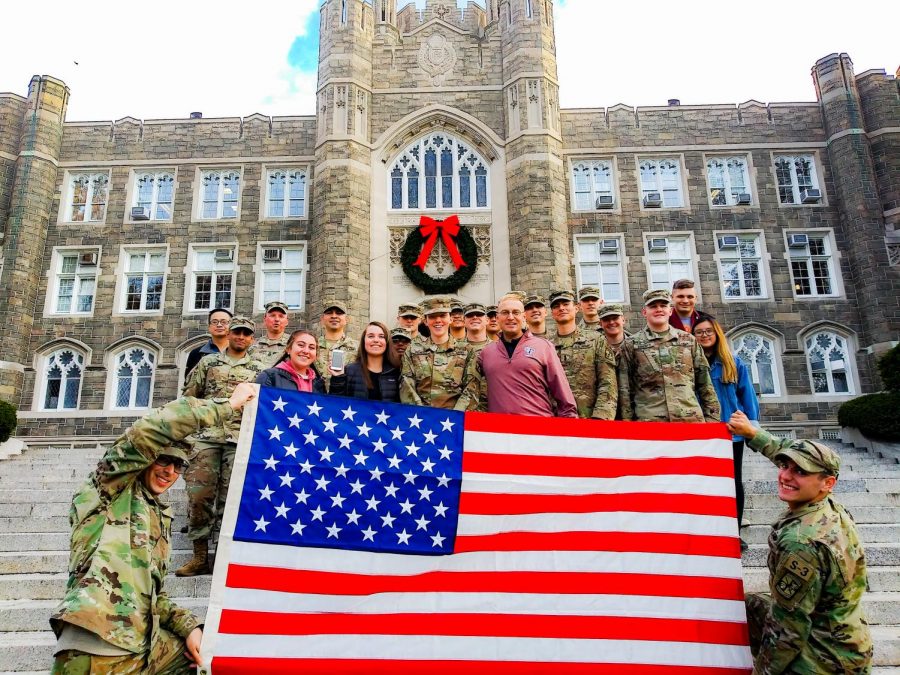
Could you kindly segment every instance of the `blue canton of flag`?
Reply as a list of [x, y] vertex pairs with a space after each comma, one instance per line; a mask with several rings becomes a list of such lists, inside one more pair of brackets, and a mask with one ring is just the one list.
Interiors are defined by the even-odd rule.
[[297, 392], [261, 387], [251, 449], [234, 536], [235, 541], [433, 555], [445, 555], [453, 552], [458, 520], [462, 469], [463, 413], [452, 411]]

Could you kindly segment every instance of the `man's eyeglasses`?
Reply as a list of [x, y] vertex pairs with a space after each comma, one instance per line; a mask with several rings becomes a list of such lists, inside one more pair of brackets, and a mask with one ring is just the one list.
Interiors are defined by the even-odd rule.
[[498, 312], [499, 316], [504, 317], [519, 317], [523, 316], [524, 312], [519, 310], [502, 310]]
[[715, 335], [715, 331], [711, 329], [706, 329], [702, 330], [698, 330], [693, 333], [697, 337], [711, 337]]
[[158, 466], [163, 467], [173, 466], [176, 473], [181, 475], [188, 468], [189, 462], [183, 459], [166, 455], [161, 455], [154, 461]]
[[230, 320], [210, 320], [208, 325], [227, 326], [230, 324]]

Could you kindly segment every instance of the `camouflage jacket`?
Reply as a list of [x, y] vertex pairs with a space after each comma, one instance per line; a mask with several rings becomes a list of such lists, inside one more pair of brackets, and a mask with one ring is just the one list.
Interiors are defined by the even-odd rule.
[[65, 622], [88, 630], [111, 644], [134, 653], [146, 652], [157, 638], [160, 626], [184, 638], [200, 623], [188, 610], [177, 607], [162, 589], [169, 560], [172, 510], [144, 487], [143, 473], [169, 445], [207, 426], [220, 426], [233, 415], [233, 410], [227, 401], [208, 401], [181, 397], [138, 421], [109, 448], [97, 467], [73, 498], [69, 517], [72, 528], [68, 583], [65, 595], [49, 621], [58, 637]]
[[701, 347], [692, 335], [670, 327], [665, 334], [656, 334], [647, 327], [625, 340], [620, 351], [618, 365], [619, 401], [622, 420], [690, 422], [720, 422], [720, 407], [711, 377], [708, 363]]
[[[256, 378], [267, 366], [249, 351], [239, 359], [232, 358], [225, 352], [205, 356], [192, 371], [182, 393], [185, 396], [209, 399], [230, 397], [237, 385], [242, 382], [255, 382]], [[193, 437], [198, 440], [237, 443], [240, 433], [242, 415], [239, 411], [222, 426], [213, 425], [205, 428]]]
[[475, 370], [477, 351], [469, 347], [467, 342], [451, 338], [443, 345], [436, 345], [429, 339], [419, 343], [413, 341], [404, 354], [401, 367], [400, 399], [402, 403], [458, 410], [475, 410], [479, 400], [479, 379]]
[[[488, 399], [487, 382], [486, 378], [479, 377], [478, 390], [478, 396], [479, 402], [476, 410], [483, 412], [487, 412], [487, 403]], [[481, 342], [476, 342], [466, 341], [467, 346], [476, 356], [476, 361], [478, 353], [494, 341], [487, 338]]]
[[[859, 674], [870, 672], [873, 647], [867, 622], [860, 602], [867, 586], [865, 555], [852, 518], [843, 506], [829, 496], [822, 500], [785, 513], [774, 525], [769, 537], [768, 569], [770, 573], [771, 609], [762, 628], [754, 672], [767, 675], [786, 672], [815, 674], [824, 673]], [[750, 447], [774, 461], [779, 452], [795, 441], [777, 439], [760, 429], [749, 443]]]
[[594, 323], [588, 323], [584, 320], [583, 316], [579, 316], [577, 320], [577, 327], [580, 329], [591, 332], [602, 332], [602, 326], [599, 320]]
[[576, 401], [578, 417], [612, 420], [616, 417], [618, 398], [618, 389], [615, 356], [602, 334], [579, 328], [569, 335], [561, 336], [555, 330], [551, 337]]
[[335, 349], [342, 349], [345, 353], [345, 366], [357, 360], [357, 345], [345, 333], [338, 341], [330, 345], [324, 336], [319, 337], [317, 343], [317, 356], [315, 364], [317, 371], [323, 379], [327, 390], [332, 375], [329, 367], [331, 356], [331, 351]]
[[266, 336], [258, 338], [251, 347], [249, 352], [253, 357], [264, 365], [264, 368], [269, 368], [274, 366], [284, 353], [289, 337], [289, 333], [285, 332], [277, 340], [271, 339]]

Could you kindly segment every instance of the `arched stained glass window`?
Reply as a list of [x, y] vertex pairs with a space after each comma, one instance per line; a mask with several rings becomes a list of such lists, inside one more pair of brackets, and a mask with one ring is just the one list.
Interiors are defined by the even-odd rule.
[[149, 407], [155, 370], [155, 354], [147, 348], [139, 346], [133, 346], [119, 353], [113, 360], [115, 372], [115, 385], [113, 395], [113, 408], [121, 409], [126, 408], [144, 408]]
[[805, 340], [805, 349], [811, 375], [813, 392], [817, 394], [853, 394], [854, 390], [850, 365], [851, 354], [846, 339], [840, 335], [829, 331], [823, 331], [808, 336]]
[[51, 353], [46, 362], [44, 394], [42, 404], [43, 410], [55, 410], [78, 409], [81, 382], [84, 365], [84, 355], [68, 347]]
[[388, 172], [391, 210], [451, 210], [489, 208], [489, 193], [488, 184], [489, 174], [488, 163], [465, 142], [443, 132], [438, 132], [419, 139], [398, 156]]
[[732, 348], [735, 353], [751, 371], [751, 379], [760, 396], [777, 396], [781, 394], [779, 373], [780, 365], [775, 341], [765, 334], [754, 332], [746, 332], [732, 339]]

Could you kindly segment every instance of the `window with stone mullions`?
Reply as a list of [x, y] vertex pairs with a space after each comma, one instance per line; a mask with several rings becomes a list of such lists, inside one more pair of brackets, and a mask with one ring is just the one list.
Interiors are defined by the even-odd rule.
[[748, 169], [746, 157], [714, 157], [707, 160], [707, 176], [710, 199], [713, 206], [732, 206], [737, 204], [737, 196], [743, 193], [750, 194]]
[[174, 188], [174, 174], [170, 172], [146, 172], [136, 176], [134, 207], [147, 207], [150, 220], [159, 220], [166, 221], [172, 219], [172, 215]]
[[[224, 248], [222, 249], [201, 249], [193, 251], [193, 310], [209, 310], [219, 307], [231, 309], [234, 283], [234, 248]], [[217, 256], [217, 251], [229, 251], [230, 256]]]
[[[675, 280], [686, 278], [693, 278], [690, 238], [684, 236], [663, 237], [666, 241], [666, 250], [660, 251], [649, 250], [650, 246], [648, 241], [648, 251], [652, 289], [661, 289], [670, 291]], [[652, 239], [659, 239], [662, 237], [652, 237]]]
[[161, 251], [142, 251], [127, 254], [127, 267], [125, 275], [125, 290], [123, 308], [126, 312], [154, 311], [161, 310], [162, 294], [165, 270], [165, 253]]
[[155, 366], [155, 354], [148, 349], [141, 347], [132, 347], [121, 352], [114, 358], [115, 370], [115, 399], [112, 407], [119, 409], [128, 409], [147, 408], [150, 404]]
[[71, 349], [61, 349], [51, 354], [47, 359], [45, 372], [44, 393], [42, 404], [42, 410], [54, 410], [77, 409], [79, 404], [80, 390], [84, 365], [84, 355]]
[[613, 199], [612, 168], [612, 162], [605, 160], [593, 160], [574, 163], [572, 170], [575, 202], [574, 210], [578, 211], [595, 210], [601, 196]]
[[825, 234], [810, 234], [808, 236], [808, 243], [805, 247], [789, 248], [792, 275], [794, 283], [795, 294], [799, 296], [828, 296], [835, 295], [830, 238]]
[[777, 372], [777, 357], [773, 340], [762, 334], [752, 332], [740, 335], [732, 341], [732, 348], [735, 354], [747, 365], [751, 372], [751, 379], [761, 396], [776, 396], [780, 394]]
[[[261, 302], [263, 306], [269, 302], [278, 301], [286, 303], [290, 309], [302, 309], [305, 290], [305, 247], [285, 247], [277, 247], [281, 254], [279, 260], [262, 260], [262, 285]], [[267, 245], [263, 249], [271, 249]]]
[[809, 365], [814, 393], [823, 394], [853, 394], [854, 390], [849, 365], [850, 352], [845, 338], [832, 332], [824, 331], [807, 337], [805, 341], [807, 360]]
[[[93, 307], [98, 269], [95, 249], [84, 251], [68, 251], [58, 256], [57, 285], [54, 313], [65, 314], [86, 314], [91, 312]], [[92, 256], [92, 260], [84, 261], [83, 256]]]
[[306, 198], [306, 186], [307, 182], [306, 173], [301, 170], [288, 170], [276, 169], [268, 172], [267, 217], [274, 218], [299, 218], [305, 216]]
[[680, 162], [676, 159], [665, 158], [661, 159], [646, 159], [639, 162], [642, 197], [646, 197], [650, 193], [660, 193], [662, 200], [662, 206], [665, 208], [682, 207], [683, 201]]
[[603, 238], [585, 237], [578, 237], [576, 251], [579, 276], [579, 286], [595, 286], [600, 288], [602, 296], [605, 302], [621, 302], [625, 301], [624, 294], [623, 265], [620, 246], [613, 250], [602, 246]]
[[103, 221], [105, 217], [105, 211], [108, 195], [109, 173], [86, 173], [72, 176], [70, 180], [69, 189], [70, 196], [66, 221], [71, 222], [96, 222]]
[[776, 174], [778, 185], [779, 200], [783, 204], [801, 204], [801, 191], [812, 189], [818, 189], [819, 185], [813, 155], [801, 155], [799, 156], [776, 156], [775, 161]]
[[204, 171], [202, 175], [201, 212], [201, 219], [226, 219], [237, 218], [237, 209], [240, 184], [240, 175], [239, 171]]
[[726, 298], [765, 298], [765, 292], [761, 270], [761, 253], [758, 235], [739, 235], [738, 240], [738, 245], [736, 249], [721, 251], [721, 258], [720, 262], [723, 291]]

